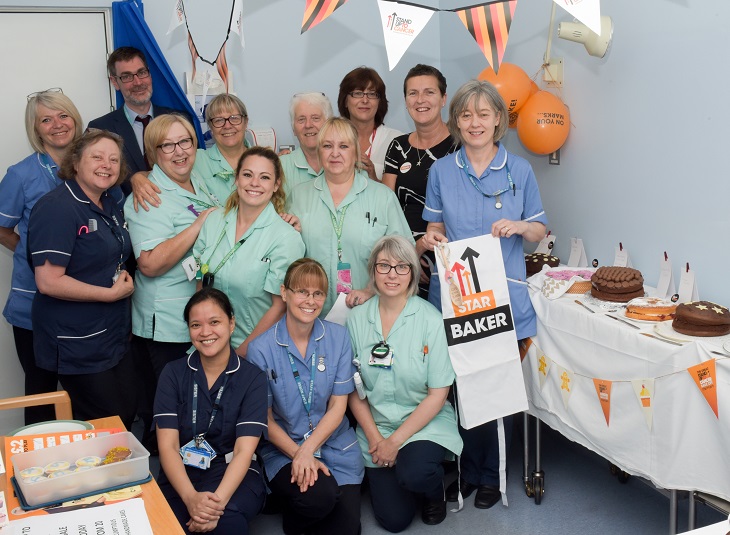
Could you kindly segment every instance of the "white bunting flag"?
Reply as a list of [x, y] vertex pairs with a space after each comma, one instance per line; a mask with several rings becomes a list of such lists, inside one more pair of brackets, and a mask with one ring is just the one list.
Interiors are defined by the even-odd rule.
[[238, 34], [241, 48], [245, 48], [245, 43], [244, 34], [242, 26], [242, 0], [235, 0], [234, 6], [232, 12], [229, 30], [234, 33]]
[[552, 360], [544, 354], [541, 354], [537, 361], [538, 374], [540, 386], [541, 391], [547, 378], [552, 362]]
[[567, 410], [569, 399], [573, 391], [574, 383], [574, 376], [573, 372], [558, 365], [557, 370], [559, 375], [558, 380], [565, 409]]
[[648, 378], [646, 379], [633, 380], [631, 381], [633, 389], [642, 408], [649, 430], [652, 430], [653, 416], [654, 378]]
[[384, 0], [378, 0], [381, 17], [381, 24], [384, 34], [384, 38], [389, 64], [389, 70], [393, 70], [411, 44], [430, 20], [434, 12], [433, 10]]
[[584, 24], [594, 32], [599, 35], [601, 34], [600, 7], [600, 0], [553, 0], [557, 5], [565, 10], [582, 23]]
[[185, 23], [185, 17], [183, 4], [183, 0], [176, 0], [167, 34], [168, 35], [174, 30]]

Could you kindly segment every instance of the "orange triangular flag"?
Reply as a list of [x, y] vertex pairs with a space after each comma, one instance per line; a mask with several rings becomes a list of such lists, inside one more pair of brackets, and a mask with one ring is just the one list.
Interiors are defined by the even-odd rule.
[[594, 378], [593, 381], [607, 424], [609, 426], [610, 410], [610, 404], [612, 381], [597, 379]]
[[475, 7], [471, 7], [456, 11], [461, 21], [480, 47], [484, 55], [496, 73], [501, 63], [507, 44], [509, 32], [518, 0], [505, 0]]
[[690, 374], [715, 414], [719, 418], [718, 414], [717, 393], [716, 386], [717, 382], [716, 377], [716, 364], [714, 358], [686, 369]]
[[347, 0], [306, 0], [305, 10], [302, 23], [301, 32], [302, 34], [326, 19], [328, 17], [338, 8], [345, 4]]

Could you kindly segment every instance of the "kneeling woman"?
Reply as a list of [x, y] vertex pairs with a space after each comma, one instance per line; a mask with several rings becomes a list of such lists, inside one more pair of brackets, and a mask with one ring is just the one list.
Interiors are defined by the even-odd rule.
[[211, 532], [217, 534], [248, 534], [248, 522], [262, 509], [265, 497], [265, 488], [258, 464], [251, 461], [261, 435], [266, 436], [266, 378], [260, 370], [237, 356], [229, 343], [235, 324], [231, 303], [225, 294], [209, 286], [192, 295], [183, 311], [195, 351], [187, 357], [173, 361], [165, 367], [159, 380], [154, 406], [155, 419], [161, 466], [159, 484], [180, 523], [189, 532]]
[[355, 393], [350, 395], [349, 405], [358, 423], [357, 433], [368, 474], [371, 500], [376, 519], [387, 531], [398, 532], [407, 528], [415, 514], [419, 495], [423, 497], [422, 521], [431, 525], [441, 523], [446, 515], [442, 461], [460, 453], [462, 448], [453, 408], [447, 400], [448, 391], [455, 377], [449, 357], [441, 315], [432, 305], [417, 296], [420, 264], [412, 243], [401, 236], [385, 236], [375, 244], [368, 262], [369, 282], [377, 296], [350, 312], [348, 327], [367, 399], [362, 399]]
[[267, 478], [272, 491], [283, 498], [285, 503], [283, 530], [286, 534], [302, 533], [356, 535], [360, 528], [360, 486], [363, 476], [363, 464], [356, 436], [345, 416], [347, 397], [354, 389], [351, 343], [345, 328], [318, 318], [327, 295], [328, 279], [322, 266], [315, 260], [304, 258], [294, 262], [287, 270], [280, 294], [288, 310], [282, 319], [250, 344], [247, 359], [265, 370], [269, 380], [269, 407], [268, 411], [269, 439], [261, 448]]

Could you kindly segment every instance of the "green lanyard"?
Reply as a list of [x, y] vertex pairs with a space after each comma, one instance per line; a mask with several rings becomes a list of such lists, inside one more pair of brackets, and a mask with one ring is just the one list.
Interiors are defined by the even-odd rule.
[[329, 214], [331, 218], [332, 225], [336, 235], [337, 239], [337, 246], [338, 260], [342, 262], [342, 251], [341, 240], [342, 234], [345, 215], [349, 204], [342, 208], [341, 215], [336, 219], [330, 210]]
[[[204, 264], [201, 268], [203, 273], [212, 273], [214, 276], [222, 267], [235, 253], [245, 242], [247, 238], [241, 238], [233, 247], [223, 258], [215, 269], [211, 272], [208, 264]], [[226, 233], [227, 223], [226, 223], [211, 253], [210, 258], [211, 258], [224, 237]]]

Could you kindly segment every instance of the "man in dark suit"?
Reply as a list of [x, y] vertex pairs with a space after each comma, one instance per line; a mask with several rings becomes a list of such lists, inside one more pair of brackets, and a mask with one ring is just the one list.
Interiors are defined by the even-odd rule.
[[[173, 109], [152, 105], [153, 84], [144, 53], [133, 47], [119, 47], [108, 57], [107, 66], [110, 80], [113, 86], [122, 93], [125, 103], [122, 107], [90, 122], [88, 127], [109, 130], [121, 136], [124, 141], [124, 155], [129, 171], [128, 177], [139, 171], [149, 171], [150, 167], [144, 153], [143, 132], [150, 120], [157, 116], [178, 111]], [[121, 185], [126, 197], [132, 189], [128, 179]]]

